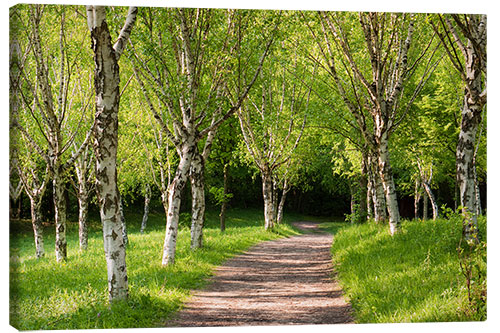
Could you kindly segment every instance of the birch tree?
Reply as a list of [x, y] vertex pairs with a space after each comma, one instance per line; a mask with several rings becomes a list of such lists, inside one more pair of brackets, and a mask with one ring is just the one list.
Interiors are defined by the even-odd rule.
[[[361, 36], [357, 41], [350, 31], [357, 28], [350, 13], [336, 13], [320, 12], [321, 27], [319, 32], [310, 29], [320, 49], [320, 55], [316, 60], [322, 59], [321, 67], [331, 75], [337, 91], [352, 114], [372, 157], [374, 175], [373, 184], [380, 178], [384, 191], [391, 235], [399, 230], [400, 219], [395, 186], [389, 156], [389, 138], [404, 118], [425, 83], [439, 61], [433, 59], [436, 48], [427, 53], [432, 44], [433, 38], [417, 52], [410, 52], [410, 46], [414, 44], [415, 17], [413, 15], [386, 13], [359, 13], [358, 18]], [[417, 68], [422, 62], [425, 69], [418, 83], [411, 89], [409, 84]], [[404, 96], [406, 105], [402, 106]], [[426, 53], [431, 55], [424, 59]], [[362, 44], [358, 43], [361, 38]], [[339, 53], [341, 58], [337, 59]]]
[[[227, 68], [233, 54], [234, 44], [229, 42], [232, 37], [235, 24], [232, 19], [234, 12], [226, 12], [228, 16], [222, 15], [222, 11], [198, 9], [178, 9], [156, 10], [151, 9], [145, 21], [146, 26], [145, 34], [154, 40], [158, 35], [158, 42], [143, 48], [145, 52], [141, 54], [136, 48], [134, 63], [137, 78], [149, 107], [164, 134], [174, 145], [179, 158], [177, 169], [168, 189], [168, 208], [166, 234], [163, 249], [162, 264], [166, 265], [174, 263], [182, 191], [188, 179], [191, 179], [193, 202], [191, 248], [201, 247], [203, 221], [205, 205], [203, 183], [204, 160], [208, 155], [209, 149], [217, 128], [226, 120], [236, 112], [251, 88], [266, 56], [273, 38], [269, 38], [253, 75], [231, 106], [220, 99]], [[162, 102], [159, 108], [152, 103], [151, 93]], [[226, 19], [227, 24], [216, 24], [221, 17]], [[198, 146], [203, 138], [206, 138], [202, 151]], [[155, 88], [150, 91], [147, 86]], [[209, 39], [219, 35], [217, 39]], [[155, 14], [158, 21], [153, 19]]]
[[41, 207], [43, 196], [50, 178], [50, 170], [49, 166], [39, 153], [39, 146], [35, 144], [34, 138], [24, 131], [19, 131], [19, 128], [24, 128], [32, 118], [28, 115], [20, 116], [20, 108], [23, 113], [29, 113], [22, 101], [21, 94], [21, 84], [24, 71], [24, 67], [28, 54], [28, 50], [22, 51], [18, 34], [23, 30], [19, 8], [12, 8], [10, 12], [11, 20], [11, 29], [9, 55], [9, 63], [10, 67], [9, 76], [10, 138], [10, 161], [11, 165], [10, 172], [11, 179], [14, 169], [19, 177], [19, 184], [15, 190], [10, 183], [10, 192], [14, 192], [13, 196], [19, 196], [18, 190], [23, 188], [30, 200], [31, 221], [34, 233], [35, 255], [37, 259], [44, 257], [45, 253], [41, 211]]
[[[300, 141], [306, 122], [306, 113], [309, 105], [310, 91], [290, 78], [285, 69], [281, 70], [280, 79], [268, 80], [270, 73], [275, 73], [276, 67], [269, 65], [262, 74], [262, 79], [259, 83], [260, 87], [259, 95], [253, 94], [238, 112], [238, 116], [245, 146], [248, 152], [247, 158], [251, 160], [259, 170], [262, 181], [262, 191], [264, 203], [264, 217], [266, 230], [274, 228], [277, 215], [277, 186], [273, 185], [276, 180], [276, 169], [288, 162]], [[297, 61], [295, 61], [295, 70], [298, 70]]]
[[126, 263], [125, 257], [126, 253], [120, 220], [119, 197], [117, 182], [116, 160], [118, 144], [118, 116], [120, 96], [119, 88], [120, 78], [120, 71], [118, 62], [126, 46], [136, 19], [138, 7], [130, 7], [124, 24], [115, 43], [113, 45], [106, 17], [106, 8], [101, 6], [87, 6], [87, 22], [91, 34], [92, 48], [94, 55], [95, 68], [94, 77], [96, 99], [94, 141], [96, 189], [100, 211], [101, 222], [103, 226], [104, 248], [107, 265], [108, 284], [109, 298], [110, 302], [128, 298], [128, 283]]
[[79, 209], [78, 217], [79, 233], [79, 246], [81, 251], [87, 250], [88, 246], [88, 216], [90, 195], [93, 188], [94, 169], [92, 168], [93, 158], [93, 152], [89, 144], [82, 151], [80, 155], [75, 159], [74, 168], [76, 175], [76, 183], [71, 176], [70, 179], [75, 190], [77, 200]]
[[481, 121], [483, 110], [486, 104], [486, 70], [487, 66], [486, 53], [487, 36], [486, 15], [463, 15], [453, 14], [451, 15], [437, 15], [433, 18], [432, 25], [442, 42], [444, 48], [453, 66], [460, 76], [464, 85], [463, 104], [461, 115], [460, 131], [456, 151], [456, 175], [460, 196], [460, 204], [464, 218], [463, 231], [467, 239], [477, 241], [477, 213], [476, 184], [474, 168], [474, 154], [477, 143], [477, 136]]
[[[19, 121], [16, 127], [29, 143], [28, 147], [41, 156], [50, 169], [53, 191], [56, 235], [55, 250], [57, 261], [65, 261], [67, 256], [66, 225], [66, 204], [65, 191], [66, 177], [75, 160], [90, 140], [91, 131], [83, 124], [82, 120], [90, 100], [74, 98], [74, 91], [78, 85], [78, 75], [73, 75], [74, 71], [78, 72], [79, 65], [84, 57], [79, 48], [85, 39], [75, 31], [79, 18], [77, 11], [67, 16], [65, 6], [28, 5], [22, 8], [26, 21], [23, 27], [26, 38], [25, 50], [28, 58], [22, 68], [21, 83], [25, 88], [20, 90], [23, 106], [29, 111], [28, 116], [33, 119], [33, 126], [23, 126]], [[70, 151], [76, 134], [82, 131], [86, 133], [85, 139], [71, 155]], [[36, 140], [35, 133], [39, 133], [40, 140]], [[77, 47], [77, 52], [69, 51]]]

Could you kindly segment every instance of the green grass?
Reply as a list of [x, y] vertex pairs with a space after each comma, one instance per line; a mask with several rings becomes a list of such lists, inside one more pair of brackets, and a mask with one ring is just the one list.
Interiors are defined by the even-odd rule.
[[[337, 223], [326, 223], [322, 227], [336, 233], [332, 247], [332, 255], [340, 283], [353, 307], [356, 323], [380, 323], [465, 321], [483, 319], [466, 311], [467, 295], [464, 278], [461, 272], [457, 250], [461, 233], [461, 222], [459, 217], [434, 221], [403, 221], [400, 233], [391, 237], [388, 226], [376, 224], [372, 222], [359, 225], [348, 225]], [[480, 234], [485, 240], [485, 218], [480, 218]], [[485, 258], [481, 260], [482, 269], [486, 270]]]
[[[190, 237], [188, 227], [184, 225], [179, 232], [175, 266], [161, 267], [161, 255], [165, 230], [164, 214], [158, 213], [150, 215], [147, 232], [139, 234], [141, 216], [140, 212], [126, 214], [129, 237], [129, 244], [126, 257], [129, 282], [129, 300], [110, 307], [108, 301], [106, 268], [100, 224], [92, 220], [89, 236], [89, 249], [81, 254], [78, 248], [77, 223], [68, 223], [68, 260], [64, 263], [56, 263], [54, 252], [54, 227], [45, 227], [45, 258], [35, 259], [31, 225], [29, 221], [11, 222], [10, 257], [10, 319], [13, 326], [21, 330], [101, 328], [138, 328], [163, 326], [168, 318], [179, 309], [189, 296], [190, 290], [203, 287], [215, 268], [230, 257], [242, 252], [260, 241], [273, 239], [299, 233], [287, 224], [283, 224], [271, 232], [264, 231], [262, 213], [258, 210], [233, 210], [228, 211], [225, 233], [218, 231], [218, 217], [216, 212], [208, 212], [206, 226], [204, 230], [204, 248], [192, 252], [189, 247]], [[289, 215], [288, 220], [295, 218]]]

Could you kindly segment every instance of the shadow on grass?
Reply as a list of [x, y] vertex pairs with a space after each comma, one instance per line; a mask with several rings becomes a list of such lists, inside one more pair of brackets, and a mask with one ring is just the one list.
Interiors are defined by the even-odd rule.
[[12, 326], [22, 330], [145, 327], [160, 327], [183, 303], [189, 296], [190, 290], [204, 288], [215, 267], [229, 258], [244, 251], [258, 242], [296, 234], [289, 225], [278, 226], [272, 233], [264, 231], [261, 211], [237, 211], [229, 212], [225, 233], [220, 231], [213, 213], [209, 213], [204, 231], [204, 248], [193, 251], [189, 248], [190, 238], [189, 229], [184, 227], [179, 230], [175, 265], [166, 267], [161, 266], [161, 255], [165, 230], [163, 214], [151, 214], [147, 232], [140, 234], [139, 229], [142, 214], [129, 213], [127, 218], [130, 242], [127, 248], [127, 266], [129, 281], [129, 301], [108, 306], [106, 265], [103, 252], [102, 233], [98, 224], [94, 222], [89, 235], [89, 249], [82, 253], [78, 250], [78, 231], [75, 223], [68, 223], [68, 260], [63, 263], [55, 263], [53, 226], [45, 227], [45, 241], [46, 257], [38, 260], [34, 256], [33, 233], [26, 225], [31, 225], [29, 221], [19, 222], [11, 236], [10, 291], [10, 316]]

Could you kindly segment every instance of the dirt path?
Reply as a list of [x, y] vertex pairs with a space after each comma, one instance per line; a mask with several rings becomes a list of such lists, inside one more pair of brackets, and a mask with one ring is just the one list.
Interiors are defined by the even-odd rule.
[[[196, 326], [211, 326], [317, 324], [352, 323], [351, 308], [343, 298], [341, 289], [332, 279], [332, 268], [330, 250], [332, 235], [325, 233], [308, 233], [302, 235], [270, 241], [262, 242], [243, 254], [231, 259], [217, 269], [211, 282], [205, 290], [197, 291], [185, 306], [167, 326], [189, 327]], [[297, 227], [307, 230], [317, 229], [317, 224], [310, 222], [295, 222]]]

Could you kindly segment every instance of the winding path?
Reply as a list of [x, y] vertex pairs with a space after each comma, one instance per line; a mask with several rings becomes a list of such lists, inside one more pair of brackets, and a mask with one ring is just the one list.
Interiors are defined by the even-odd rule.
[[317, 232], [317, 224], [313, 222], [295, 222], [296, 227], [313, 232], [287, 238], [263, 242], [251, 248], [245, 253], [229, 260], [222, 266], [217, 268], [211, 282], [205, 290], [197, 291], [175, 318], [166, 324], [171, 327], [234, 326], [313, 324], [325, 324], [352, 323], [351, 306], [344, 300], [342, 291], [336, 282], [332, 279], [333, 269], [331, 261], [330, 248], [333, 236], [327, 233]]

